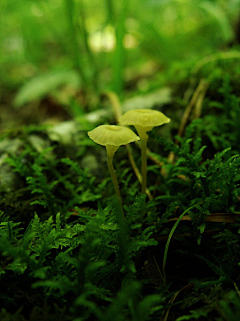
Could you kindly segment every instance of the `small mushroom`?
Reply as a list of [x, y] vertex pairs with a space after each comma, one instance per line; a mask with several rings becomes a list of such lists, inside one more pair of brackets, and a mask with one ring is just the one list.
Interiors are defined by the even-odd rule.
[[[137, 141], [140, 139], [132, 130], [128, 128], [123, 126], [109, 125], [101, 125], [96, 128], [88, 132], [88, 136], [96, 143], [106, 147], [107, 153], [107, 163], [114, 187], [116, 195], [120, 203], [122, 209], [122, 202], [118, 183], [116, 173], [113, 166], [113, 157], [115, 153], [121, 145], [125, 145], [132, 142]], [[123, 209], [122, 212], [123, 214]]]
[[148, 137], [147, 132], [152, 130], [153, 127], [159, 126], [170, 122], [170, 119], [162, 113], [158, 111], [154, 110], [146, 109], [134, 109], [127, 112], [120, 117], [119, 121], [120, 125], [133, 125], [136, 129], [141, 139], [141, 160], [142, 182], [142, 193], [145, 193], [146, 189], [147, 177], [147, 159], [146, 154]]

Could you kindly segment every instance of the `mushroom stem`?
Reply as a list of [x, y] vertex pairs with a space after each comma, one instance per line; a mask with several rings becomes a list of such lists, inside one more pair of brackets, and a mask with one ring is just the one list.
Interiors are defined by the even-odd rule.
[[116, 195], [121, 202], [121, 197], [118, 183], [116, 173], [112, 163], [113, 157], [108, 155], [107, 156], [107, 163], [109, 171], [111, 176], [115, 191]]
[[114, 187], [115, 193], [119, 202], [121, 211], [122, 213], [122, 217], [124, 220], [124, 213], [122, 205], [122, 200], [120, 192], [117, 178], [115, 170], [113, 164], [113, 155], [109, 154], [107, 154], [107, 161], [108, 169], [110, 173]]
[[146, 128], [144, 128], [141, 126], [135, 126], [135, 128], [136, 128], [141, 140], [141, 168], [142, 178], [141, 191], [143, 194], [146, 193], [147, 183], [147, 147], [148, 135], [146, 132]]
[[146, 192], [147, 180], [147, 153], [146, 155], [147, 147], [147, 143], [148, 137], [146, 134], [146, 137], [142, 137], [141, 140], [141, 163], [142, 181], [142, 185], [141, 192], [144, 193]]
[[142, 165], [141, 163], [142, 177], [142, 187], [141, 189], [142, 193], [147, 193], [146, 189], [147, 183], [147, 141], [148, 137], [147, 132], [152, 130], [154, 127], [162, 125], [166, 123], [170, 122], [170, 119], [162, 113], [158, 111], [155, 111], [147, 109], [134, 109], [130, 110], [120, 117], [119, 121], [121, 125], [133, 125], [136, 129], [141, 140], [141, 157]]
[[88, 136], [96, 143], [106, 147], [107, 155], [107, 163], [109, 171], [111, 176], [118, 202], [119, 206], [119, 210], [116, 210], [118, 223], [122, 221], [120, 220], [124, 220], [124, 214], [120, 192], [119, 188], [116, 174], [113, 165], [113, 158], [115, 153], [121, 145], [125, 145], [135, 141], [137, 141], [141, 139], [130, 129], [123, 126], [109, 125], [102, 125], [88, 132]]

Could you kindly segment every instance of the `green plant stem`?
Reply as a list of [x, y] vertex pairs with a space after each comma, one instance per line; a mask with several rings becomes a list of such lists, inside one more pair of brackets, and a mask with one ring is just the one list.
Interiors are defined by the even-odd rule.
[[122, 219], [124, 219], [124, 213], [122, 205], [122, 200], [120, 192], [117, 178], [115, 168], [114, 170], [113, 163], [113, 155], [109, 154], [107, 154], [107, 163], [108, 167], [112, 180], [114, 187], [115, 193], [119, 202], [122, 214]]
[[87, 78], [86, 78], [84, 70], [82, 68], [83, 63], [82, 62], [80, 56], [80, 51], [77, 34], [77, 30], [74, 17], [74, 13], [76, 10], [75, 6], [75, 2], [72, 0], [65, 0], [65, 4], [67, 17], [69, 25], [69, 38], [71, 41], [72, 48], [74, 61], [75, 67], [78, 72], [80, 77], [85, 85], [87, 84]]
[[120, 97], [121, 96], [123, 88], [123, 71], [125, 56], [126, 54], [123, 42], [126, 31], [125, 28], [125, 23], [127, 12], [127, 10], [128, 0], [122, 0], [121, 3], [121, 7], [120, 11], [118, 15], [116, 15], [115, 21], [115, 31], [116, 45], [115, 52], [113, 56], [113, 88], [112, 86], [113, 91], [117, 93]]
[[41, 0], [37, 3], [40, 8], [40, 9], [44, 11], [43, 20], [44, 18], [44, 25], [45, 23], [48, 31], [51, 32], [55, 40], [61, 48], [64, 54], [69, 54], [69, 50], [68, 45], [67, 45], [63, 35], [61, 33], [55, 26], [54, 23], [53, 14], [51, 8], [47, 2], [43, 0]]
[[115, 11], [114, 4], [113, 0], [105, 0], [106, 11], [107, 15], [107, 19], [106, 24], [111, 23], [109, 24], [114, 25], [115, 15]]
[[147, 152], [146, 154], [147, 148], [147, 144], [148, 136], [141, 137], [141, 163], [142, 181], [142, 185], [141, 192], [144, 193], [146, 192], [147, 180]]
[[165, 247], [163, 259], [163, 264], [162, 269], [163, 273], [163, 279], [165, 286], [166, 284], [166, 264], [168, 252], [169, 247], [171, 239], [175, 231], [183, 216], [190, 210], [195, 206], [191, 206], [182, 213], [177, 220], [171, 230], [169, 234], [167, 242]]
[[99, 83], [98, 79], [99, 77], [97, 65], [95, 60], [94, 55], [91, 49], [89, 42], [89, 36], [86, 25], [86, 17], [85, 8], [83, 2], [84, 1], [78, 1], [79, 15], [80, 15], [79, 24], [81, 29], [82, 35], [83, 43], [85, 47], [86, 53], [91, 66], [92, 71], [92, 84], [95, 90], [97, 90]]

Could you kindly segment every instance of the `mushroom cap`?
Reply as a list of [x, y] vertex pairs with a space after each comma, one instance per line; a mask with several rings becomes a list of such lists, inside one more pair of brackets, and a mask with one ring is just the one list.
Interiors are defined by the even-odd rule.
[[88, 136], [96, 143], [105, 146], [109, 145], [114, 146], [126, 145], [127, 144], [132, 142], [137, 141], [140, 139], [132, 130], [128, 128], [123, 126], [111, 125], [101, 125], [90, 131], [88, 132]]
[[147, 129], [146, 130], [146, 131], [150, 131], [153, 127], [162, 125], [170, 122], [170, 119], [161, 112], [159, 111], [148, 109], [134, 109], [127, 112], [123, 115], [120, 117], [119, 121], [121, 125], [128, 125], [141, 126]]

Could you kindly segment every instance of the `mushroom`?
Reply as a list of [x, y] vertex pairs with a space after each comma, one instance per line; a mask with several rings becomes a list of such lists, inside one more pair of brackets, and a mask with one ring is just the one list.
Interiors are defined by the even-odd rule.
[[158, 111], [154, 110], [144, 109], [134, 109], [127, 112], [120, 117], [119, 121], [120, 125], [133, 125], [136, 129], [141, 139], [141, 161], [142, 183], [142, 188], [141, 190], [144, 194], [146, 190], [147, 176], [147, 159], [146, 154], [148, 137], [147, 132], [152, 130], [153, 127], [162, 125], [170, 122], [170, 119], [162, 113]]
[[[96, 143], [106, 147], [107, 153], [107, 163], [114, 187], [116, 195], [120, 203], [122, 210], [122, 202], [118, 183], [116, 173], [113, 166], [113, 157], [115, 153], [121, 145], [125, 145], [132, 142], [137, 141], [140, 139], [132, 130], [128, 128], [123, 126], [109, 125], [101, 125], [96, 128], [88, 132], [88, 136]], [[122, 212], [123, 214], [123, 209]]]

